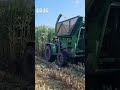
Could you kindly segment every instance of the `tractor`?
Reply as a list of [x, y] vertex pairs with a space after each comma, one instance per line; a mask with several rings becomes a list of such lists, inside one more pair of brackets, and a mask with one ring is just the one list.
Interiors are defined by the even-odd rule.
[[85, 38], [84, 34], [85, 34], [84, 18], [80, 16], [78, 16], [62, 21], [59, 22], [60, 18], [65, 15], [61, 14], [59, 14], [59, 15], [56, 22], [55, 29], [55, 36], [57, 37], [54, 37], [52, 42], [46, 44], [45, 49], [45, 58], [48, 62], [52, 62], [56, 61], [55, 62], [58, 66], [63, 67], [67, 65], [69, 63], [67, 62], [74, 61], [79, 61], [83, 63], [84, 63], [85, 53]]
[[[119, 87], [119, 83], [116, 83], [120, 80], [119, 75], [120, 77], [120, 0], [86, 0], [86, 31], [87, 35], [86, 37], [87, 41], [86, 48], [86, 64], [85, 68], [86, 72], [86, 89], [89, 90], [115, 90], [115, 87]], [[108, 87], [113, 89], [107, 89]], [[116, 90], [118, 90], [117, 88]]]

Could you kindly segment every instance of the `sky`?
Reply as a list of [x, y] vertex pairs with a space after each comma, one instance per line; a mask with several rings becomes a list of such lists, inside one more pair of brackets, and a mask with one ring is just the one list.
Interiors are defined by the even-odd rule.
[[[55, 25], [58, 15], [61, 13], [67, 17], [67, 18], [71, 18], [80, 15], [78, 16], [83, 16], [84, 18], [85, 14], [85, 0], [35, 0], [35, 26], [46, 25], [46, 26], [55, 27]], [[44, 9], [48, 10], [44, 12], [40, 11], [42, 10]], [[39, 12], [38, 10], [39, 8]]]

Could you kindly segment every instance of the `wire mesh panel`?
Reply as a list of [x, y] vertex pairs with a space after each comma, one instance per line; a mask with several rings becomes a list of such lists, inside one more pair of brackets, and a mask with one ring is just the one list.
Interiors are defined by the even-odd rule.
[[74, 17], [76, 18], [72, 18], [61, 22], [57, 23], [57, 29], [56, 27], [57, 30], [56, 31], [57, 35], [67, 35], [69, 33], [76, 23], [79, 17]]
[[58, 32], [58, 35], [63, 35], [67, 34], [69, 29], [66, 29], [65, 25], [61, 25], [61, 26]]
[[63, 21], [64, 28], [66, 29], [66, 33], [69, 32], [69, 27], [70, 23], [69, 25], [70, 22], [69, 21], [65, 21], [64, 23]]
[[75, 19], [71, 19], [70, 24], [70, 29], [72, 29], [76, 23], [78, 19], [79, 18], [73, 18]]
[[57, 23], [57, 27], [56, 31], [58, 32], [58, 31], [60, 27], [61, 23]]

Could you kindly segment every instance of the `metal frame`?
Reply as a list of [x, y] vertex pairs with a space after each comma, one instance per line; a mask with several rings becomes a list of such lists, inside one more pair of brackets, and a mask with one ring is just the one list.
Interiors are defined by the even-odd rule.
[[[71, 18], [64, 21], [58, 22], [57, 24], [61, 23], [60, 24], [59, 29], [55, 31], [58, 31], [56, 32], [57, 36], [63, 36], [65, 35], [58, 35], [58, 33], [62, 25], [63, 25], [65, 29], [66, 29], [63, 23], [67, 21], [69, 21], [69, 27], [70, 31], [69, 29], [69, 33], [65, 34], [66, 37], [66, 35], [70, 35], [74, 26], [76, 25], [77, 22], [78, 24], [78, 20], [79, 18], [83, 18], [84, 17], [77, 16], [72, 18]], [[70, 28], [70, 27], [71, 21], [72, 19], [76, 19], [74, 18], [78, 18], [74, 25]]]
[[98, 48], [99, 48], [98, 51], [99, 51], [98, 54], [99, 54], [102, 44], [103, 40], [106, 27], [108, 19], [108, 16], [112, 7], [116, 6], [120, 8], [120, 3], [114, 2], [113, 3], [112, 2], [108, 8], [105, 19], [103, 29], [102, 28], [103, 32], [101, 35], [100, 41], [101, 40], [100, 44]]

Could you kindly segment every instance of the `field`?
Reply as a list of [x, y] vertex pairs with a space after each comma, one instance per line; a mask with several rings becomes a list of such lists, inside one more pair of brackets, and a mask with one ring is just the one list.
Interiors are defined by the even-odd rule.
[[67, 67], [61, 68], [60, 68], [54, 63], [50, 63], [46, 61], [42, 58], [36, 56], [35, 59], [35, 90], [85, 90], [85, 77], [84, 72], [85, 74], [84, 69], [85, 69], [82, 65], [78, 64], [80, 65], [69, 64]]

